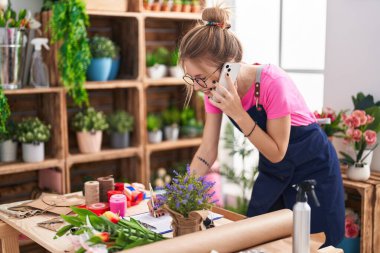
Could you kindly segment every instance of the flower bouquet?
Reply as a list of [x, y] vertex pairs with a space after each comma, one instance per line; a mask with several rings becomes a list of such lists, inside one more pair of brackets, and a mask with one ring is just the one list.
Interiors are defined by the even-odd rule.
[[173, 237], [198, 231], [203, 229], [203, 221], [208, 217], [208, 211], [217, 200], [211, 200], [216, 191], [210, 192], [215, 183], [213, 182], [206, 181], [204, 177], [199, 177], [193, 173], [189, 172], [191, 167], [187, 166], [187, 172], [182, 175], [174, 171], [175, 176], [170, 184], [167, 184], [165, 188], [165, 195], [157, 195], [156, 208], [163, 206], [164, 209], [167, 210], [172, 217]]
[[69, 224], [61, 228], [56, 234], [56, 238], [68, 234], [73, 245], [76, 253], [92, 252], [101, 253], [115, 252], [151, 243], [166, 239], [161, 235], [149, 230], [131, 217], [130, 220], [122, 219], [117, 215], [109, 211], [105, 212], [102, 216], [98, 216], [89, 210], [72, 207], [72, 209], [78, 216], [70, 216], [62, 215], [61, 217]]
[[341, 127], [340, 122], [341, 124], [342, 111], [337, 114], [336, 113], [332, 108], [328, 107], [326, 107], [322, 112], [322, 113], [315, 111], [314, 114], [317, 119], [323, 119], [327, 118], [330, 119], [331, 124], [322, 124], [321, 127], [328, 137], [331, 137], [338, 133], [342, 132], [345, 130]]

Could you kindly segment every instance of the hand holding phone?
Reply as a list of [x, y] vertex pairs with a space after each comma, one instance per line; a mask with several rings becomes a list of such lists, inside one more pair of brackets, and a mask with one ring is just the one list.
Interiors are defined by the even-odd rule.
[[233, 83], [235, 83], [241, 67], [240, 63], [230, 62], [226, 62], [223, 66], [221, 72], [220, 78], [219, 80], [219, 84], [226, 88], [228, 87], [228, 84], [226, 78], [226, 74], [228, 73]]

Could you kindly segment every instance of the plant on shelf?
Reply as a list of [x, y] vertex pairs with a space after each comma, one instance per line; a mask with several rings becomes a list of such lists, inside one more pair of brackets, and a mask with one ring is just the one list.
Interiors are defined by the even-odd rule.
[[191, 6], [191, 12], [196, 13], [200, 12], [201, 8], [201, 5], [199, 0], [192, 0], [191, 3], [192, 1]]
[[225, 130], [224, 147], [229, 153], [228, 153], [230, 157], [238, 156], [239, 160], [242, 162], [241, 171], [237, 171], [235, 168], [223, 163], [221, 173], [227, 180], [236, 185], [240, 187], [241, 193], [237, 198], [236, 206], [226, 206], [227, 209], [241, 214], [246, 215], [248, 209], [249, 201], [249, 196], [247, 196], [247, 191], [250, 191], [253, 187], [256, 178], [258, 174], [258, 168], [253, 166], [251, 168], [247, 168], [247, 159], [252, 153], [254, 149], [248, 146], [247, 140], [245, 137], [241, 142], [241, 139], [237, 138], [234, 133], [234, 128], [231, 123], [227, 123]]
[[101, 112], [96, 111], [94, 108], [90, 107], [81, 110], [75, 114], [72, 120], [72, 127], [76, 133], [79, 149], [81, 153], [94, 153], [99, 152], [101, 148], [102, 138], [102, 131], [108, 129], [108, 124], [105, 115]]
[[341, 120], [343, 112], [341, 110], [337, 115], [334, 110], [328, 107], [326, 107], [322, 112], [322, 113], [315, 111], [314, 114], [317, 119], [330, 119], [330, 124], [322, 124], [321, 127], [328, 137], [331, 138], [339, 133], [342, 133], [344, 130], [341, 125]]
[[174, 0], [173, 2], [172, 11], [175, 12], [181, 12], [182, 10], [182, 0]]
[[133, 218], [128, 219], [123, 219], [117, 215], [109, 211], [106, 212], [100, 216], [88, 210], [74, 207], [72, 209], [76, 216], [62, 215], [61, 216], [68, 224], [60, 229], [56, 234], [55, 239], [64, 235], [68, 235], [71, 242], [74, 248], [75, 252], [80, 253], [87, 252], [110, 253], [117, 252], [135, 247], [144, 245], [163, 240], [166, 240], [162, 235], [154, 232], [146, 228]]
[[130, 133], [132, 130], [134, 126], [134, 119], [130, 114], [125, 111], [119, 110], [112, 114], [107, 117], [107, 121], [109, 126], [108, 130], [111, 135], [111, 146], [114, 148], [125, 148], [129, 147], [130, 142], [129, 139]]
[[31, 19], [27, 17], [27, 10], [25, 9], [20, 10], [18, 14], [13, 10], [11, 4], [9, 3], [5, 11], [0, 11], [0, 27], [14, 28], [25, 29], [29, 28], [30, 20]]
[[158, 63], [158, 57], [156, 51], [150, 51], [152, 52], [147, 52], [146, 57], [147, 72], [149, 77], [153, 79], [159, 79], [165, 76], [166, 75], [167, 69], [165, 65], [161, 64]]
[[162, 115], [164, 126], [165, 139], [174, 141], [178, 139], [179, 133], [180, 112], [176, 107], [175, 107], [172, 106], [163, 111]]
[[152, 4], [153, 0], [143, 0], [143, 6], [144, 10], [148, 11], [152, 9]]
[[216, 201], [211, 199], [216, 192], [210, 192], [215, 183], [205, 180], [205, 177], [200, 177], [190, 171], [190, 167], [188, 166], [185, 174], [179, 174], [174, 171], [176, 175], [170, 184], [166, 184], [164, 195], [157, 195], [157, 208], [162, 207], [169, 212], [173, 219], [172, 222], [173, 236], [178, 236], [194, 232], [201, 230], [201, 223], [207, 218], [209, 210]]
[[182, 12], [189, 12], [191, 11], [191, 7], [192, 1], [190, 0], [183, 0], [182, 3]]
[[45, 143], [50, 139], [51, 135], [51, 125], [46, 124], [36, 117], [34, 118], [26, 118], [21, 121], [17, 126], [17, 131], [16, 133], [17, 139], [22, 145], [22, 157], [25, 162], [42, 162], [45, 158]]
[[372, 95], [365, 95], [361, 92], [359, 92], [356, 96], [352, 96], [352, 100], [354, 105], [354, 110], [365, 110], [366, 113], [370, 115], [375, 119], [368, 127], [368, 129], [374, 130], [376, 133], [380, 132], [380, 101], [374, 102], [374, 99]]
[[184, 73], [182, 68], [179, 64], [179, 52], [177, 47], [176, 49], [171, 52], [170, 53], [168, 63], [170, 76], [174, 77], [179, 79], [183, 77]]
[[[377, 146], [377, 133], [374, 131], [369, 129], [369, 125], [375, 121], [375, 118], [370, 115], [366, 114], [366, 112], [362, 110], [355, 110], [348, 116], [344, 114], [342, 116], [343, 122], [343, 126], [345, 130], [345, 134], [343, 136], [346, 142], [352, 145], [355, 151], [353, 156], [341, 151], [340, 153], [343, 157], [340, 161], [345, 164], [349, 165], [347, 176], [355, 180], [364, 180], [368, 179], [370, 175], [369, 164], [367, 158], [371, 155], [373, 151]], [[376, 129], [378, 126], [375, 126]]]
[[167, 0], [163, 0], [162, 2], [161, 11], [166, 11], [164, 12], [170, 11], [170, 7], [169, 2], [171, 1]]
[[112, 59], [116, 57], [117, 49], [114, 43], [109, 38], [100, 36], [95, 36], [89, 40], [90, 49], [92, 56], [91, 62], [88, 68], [87, 72], [87, 76], [89, 80], [94, 81], [105, 81], [109, 79], [111, 73], [112, 65]]
[[154, 11], [160, 11], [161, 7], [160, 2], [160, 0], [154, 0], [152, 4], [151, 10]]
[[2, 86], [0, 84], [0, 135], [5, 135], [7, 131], [6, 127], [7, 121], [11, 113], [10, 110], [9, 106], [8, 101], [4, 93]]
[[6, 126], [5, 132], [4, 133], [0, 133], [0, 162], [12, 162], [16, 160], [17, 158], [17, 126], [12, 120], [8, 119]]
[[359, 252], [360, 250], [360, 218], [358, 214], [354, 212], [351, 208], [346, 208], [345, 215], [345, 235], [342, 241], [338, 244], [337, 248], [341, 248], [346, 252]]
[[203, 125], [202, 121], [197, 121], [195, 117], [195, 113], [193, 109], [188, 107], [187, 107], [181, 111], [181, 132], [183, 136], [193, 138], [198, 136], [202, 134], [203, 129]]
[[84, 86], [86, 79], [86, 75], [87, 69], [90, 63], [91, 57], [90, 47], [89, 47], [86, 28], [89, 24], [89, 18], [87, 14], [85, 4], [83, 0], [61, 0], [54, 3], [52, 7], [53, 16], [50, 22], [53, 43], [62, 42], [58, 56], [58, 66], [62, 83], [68, 89], [68, 94], [72, 97], [75, 104], [80, 107], [89, 105], [88, 96], [87, 92]]
[[115, 50], [114, 57], [113, 56], [112, 61], [110, 73], [108, 77], [108, 80], [115, 80], [118, 74], [120, 66], [120, 47], [114, 43]]
[[149, 113], [147, 118], [147, 122], [148, 138], [150, 143], [160, 143], [162, 140], [162, 129], [161, 131], [162, 125], [162, 120], [160, 116], [155, 114], [153, 114]]

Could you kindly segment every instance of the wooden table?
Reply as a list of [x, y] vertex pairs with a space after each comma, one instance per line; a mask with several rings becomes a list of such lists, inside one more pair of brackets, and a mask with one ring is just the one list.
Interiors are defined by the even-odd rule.
[[[3, 253], [19, 253], [19, 246], [18, 235], [21, 233], [51, 252], [57, 253], [72, 252], [72, 247], [70, 241], [65, 237], [61, 237], [57, 239], [53, 239], [55, 232], [37, 226], [37, 223], [53, 218], [58, 216], [51, 214], [45, 214], [23, 219], [12, 218], [5, 214], [0, 212], [0, 236]], [[224, 215], [224, 218], [215, 220], [215, 226], [219, 226], [242, 219], [246, 217], [220, 208], [214, 208], [213, 211]], [[137, 206], [133, 207], [127, 209], [127, 216], [145, 212], [147, 211], [147, 206], [145, 200]], [[320, 253], [342, 253], [344, 252], [333, 247], [327, 247], [317, 252]]]

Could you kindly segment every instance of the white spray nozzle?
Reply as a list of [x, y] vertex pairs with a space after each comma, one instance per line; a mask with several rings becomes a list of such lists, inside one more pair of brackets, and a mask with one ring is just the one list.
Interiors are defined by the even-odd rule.
[[31, 42], [33, 46], [34, 46], [36, 51], [41, 51], [41, 47], [44, 46], [44, 48], [48, 50], [50, 49], [48, 45], [48, 39], [46, 38], [36, 38], [31, 41]]

